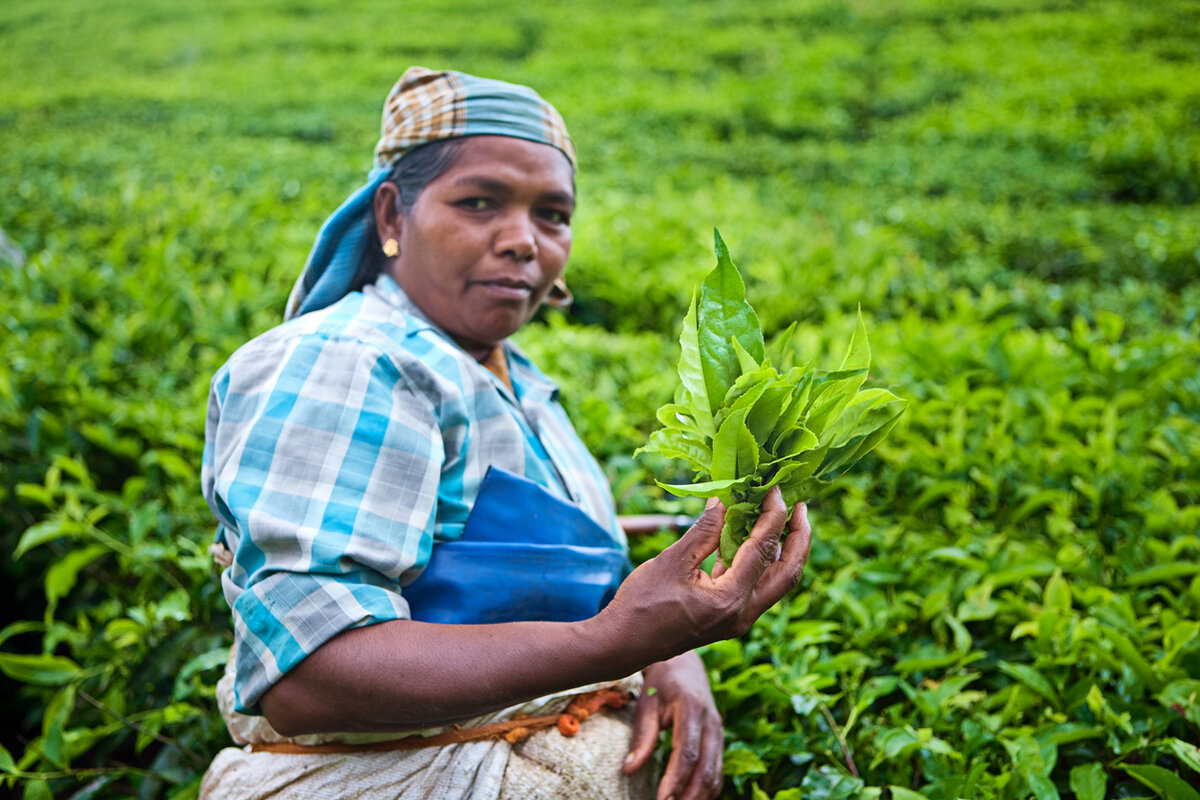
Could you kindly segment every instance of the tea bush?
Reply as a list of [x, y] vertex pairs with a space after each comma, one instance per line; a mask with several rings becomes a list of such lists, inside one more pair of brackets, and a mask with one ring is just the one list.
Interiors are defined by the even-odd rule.
[[[1190, 0], [973, 0], [855, 3], [838, 0], [684, 3], [364, 3], [281, 0], [172, 4], [27, 0], [0, 9], [0, 498], [0, 543], [12, 599], [0, 639], [0, 767], [7, 787], [29, 798], [195, 797], [203, 768], [228, 739], [212, 698], [232, 633], [207, 548], [214, 527], [197, 487], [209, 377], [239, 343], [274, 325], [320, 221], [363, 180], [383, 95], [408, 64], [456, 68], [533, 84], [565, 114], [582, 157], [570, 283], [578, 301], [566, 316], [550, 311], [517, 338], [559, 385], [570, 414], [611, 477], [621, 511], [695, 513], [697, 506], [659, 492], [652, 479], [686, 479], [671, 462], [632, 458], [672, 394], [677, 330], [692, 289], [711, 266], [708, 236], [721, 227], [769, 335], [796, 321], [800, 348], [828, 366], [861, 305], [871, 331], [876, 382], [901, 389], [912, 405], [887, 442], [811, 505], [817, 537], [803, 588], [744, 636], [703, 650], [727, 725], [725, 798], [1196, 798], [1200, 783], [1200, 132], [1199, 10]], [[636, 559], [649, 558], [672, 538], [664, 533], [634, 542]]]

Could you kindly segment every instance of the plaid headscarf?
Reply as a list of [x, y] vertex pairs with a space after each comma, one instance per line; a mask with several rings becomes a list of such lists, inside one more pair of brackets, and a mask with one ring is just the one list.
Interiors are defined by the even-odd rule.
[[290, 295], [285, 314], [285, 320], [330, 305], [347, 294], [371, 237], [363, 221], [373, 206], [375, 192], [401, 157], [419, 145], [439, 140], [480, 135], [508, 136], [551, 145], [563, 152], [574, 167], [577, 158], [560, 114], [528, 87], [449, 71], [432, 71], [418, 66], [408, 68], [389, 94], [383, 110], [381, 137], [375, 149], [375, 165], [368, 177], [368, 183], [349, 197], [323, 224], [303, 270]]

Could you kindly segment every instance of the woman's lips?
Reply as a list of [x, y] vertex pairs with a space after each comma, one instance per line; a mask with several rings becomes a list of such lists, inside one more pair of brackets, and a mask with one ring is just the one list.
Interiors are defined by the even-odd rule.
[[472, 282], [477, 286], [483, 289], [492, 295], [500, 298], [516, 300], [526, 300], [533, 294], [533, 286], [523, 281], [506, 279], [494, 279], [492, 280], [481, 280]]

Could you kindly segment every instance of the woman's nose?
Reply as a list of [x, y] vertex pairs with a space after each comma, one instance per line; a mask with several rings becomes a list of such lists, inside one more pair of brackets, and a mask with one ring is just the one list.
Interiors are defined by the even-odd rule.
[[519, 261], [527, 261], [536, 259], [538, 252], [536, 233], [532, 220], [522, 214], [514, 214], [504, 220], [496, 238], [495, 245], [496, 250], [500, 255], [512, 257]]

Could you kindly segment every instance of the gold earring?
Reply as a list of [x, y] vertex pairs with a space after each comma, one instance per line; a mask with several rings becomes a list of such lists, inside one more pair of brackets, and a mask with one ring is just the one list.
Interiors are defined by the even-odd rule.
[[397, 240], [394, 238], [388, 238], [383, 244], [382, 249], [384, 254], [389, 257], [393, 257], [397, 256], [399, 252], [399, 248]]
[[554, 309], [564, 310], [572, 304], [573, 300], [573, 295], [568, 288], [564, 280], [560, 277], [554, 281], [546, 297], [545, 303]]

